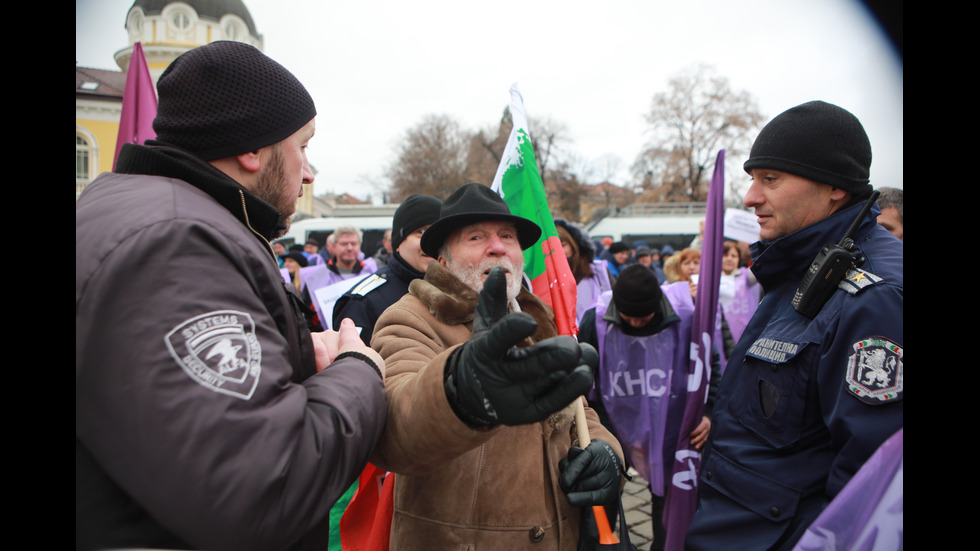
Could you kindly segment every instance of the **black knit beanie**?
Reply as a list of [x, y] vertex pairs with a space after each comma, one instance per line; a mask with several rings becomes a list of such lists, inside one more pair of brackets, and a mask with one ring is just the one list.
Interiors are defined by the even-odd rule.
[[615, 254], [621, 252], [629, 251], [631, 247], [624, 242], [620, 241], [612, 244], [609, 248], [609, 253]]
[[406, 198], [394, 213], [391, 239], [392, 243], [392, 250], [396, 250], [401, 243], [406, 237], [419, 228], [433, 223], [439, 219], [442, 202], [437, 198], [421, 194], [414, 194]]
[[856, 197], [867, 197], [872, 191], [869, 181], [869, 173], [872, 157], [870, 141], [860, 121], [852, 114], [843, 108], [821, 101], [812, 101], [792, 108], [777, 116], [764, 127], [751, 148], [750, 157], [742, 166], [747, 173], [756, 168], [766, 168], [786, 172], [849, 191]]
[[657, 311], [662, 297], [662, 292], [655, 274], [652, 270], [645, 266], [638, 264], [633, 264], [625, 267], [616, 280], [613, 290], [612, 299], [620, 313], [633, 317], [645, 317]]
[[287, 253], [283, 258], [288, 258], [292, 259], [298, 263], [302, 267], [308, 267], [308, 261], [304, 254], [301, 252], [293, 250]]
[[153, 123], [157, 141], [182, 148], [207, 161], [247, 153], [279, 142], [293, 134], [315, 117], [316, 111], [312, 97], [292, 73], [251, 45], [233, 41], [217, 41], [188, 51], [175, 59], [159, 78], [157, 115]]

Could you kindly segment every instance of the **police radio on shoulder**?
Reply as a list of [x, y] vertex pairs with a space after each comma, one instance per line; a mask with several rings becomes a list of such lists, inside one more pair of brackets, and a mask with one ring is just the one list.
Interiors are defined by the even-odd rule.
[[825, 246], [810, 265], [792, 301], [795, 311], [812, 320], [835, 291], [849, 269], [861, 266], [865, 260], [854, 247], [853, 235], [864, 218], [881, 193], [875, 189], [838, 244], [829, 244]]

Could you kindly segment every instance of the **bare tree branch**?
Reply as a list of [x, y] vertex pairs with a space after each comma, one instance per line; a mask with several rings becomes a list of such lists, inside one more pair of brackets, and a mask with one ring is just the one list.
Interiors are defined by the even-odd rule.
[[699, 65], [680, 74], [669, 82], [669, 90], [654, 95], [649, 113], [645, 117], [650, 126], [651, 141], [633, 164], [633, 174], [637, 187], [643, 189], [647, 200], [670, 201], [704, 201], [717, 152], [726, 148], [726, 158], [744, 156], [751, 144], [750, 137], [758, 128], [763, 119], [751, 95], [744, 91], [737, 92], [731, 89], [727, 78], [717, 75], [712, 67]]
[[429, 115], [418, 124], [407, 131], [402, 141], [396, 146], [397, 158], [388, 168], [387, 175], [391, 183], [392, 200], [399, 201], [413, 193], [422, 193], [441, 198], [445, 197], [467, 182], [467, 156], [472, 136], [460, 127], [456, 121], [445, 115]]

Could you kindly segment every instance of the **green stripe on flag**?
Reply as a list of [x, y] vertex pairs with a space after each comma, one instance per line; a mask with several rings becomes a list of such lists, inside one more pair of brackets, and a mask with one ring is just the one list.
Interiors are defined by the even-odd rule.
[[504, 199], [512, 213], [536, 221], [541, 226], [542, 234], [538, 242], [524, 252], [525, 262], [525, 273], [533, 280], [546, 272], [545, 258], [541, 245], [549, 237], [558, 235], [549, 210], [541, 179], [534, 157], [531, 140], [523, 129], [517, 129], [519, 153], [518, 162], [510, 164], [502, 178], [501, 184]]

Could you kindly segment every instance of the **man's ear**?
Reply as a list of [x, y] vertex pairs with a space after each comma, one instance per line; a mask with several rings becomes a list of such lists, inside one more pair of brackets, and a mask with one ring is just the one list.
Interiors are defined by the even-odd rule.
[[248, 172], [256, 172], [260, 170], [261, 166], [261, 150], [254, 151], [238, 155], [235, 157], [242, 169]]
[[833, 187], [830, 195], [832, 212], [835, 212], [849, 203], [852, 198], [852, 194], [850, 192], [838, 187]]

